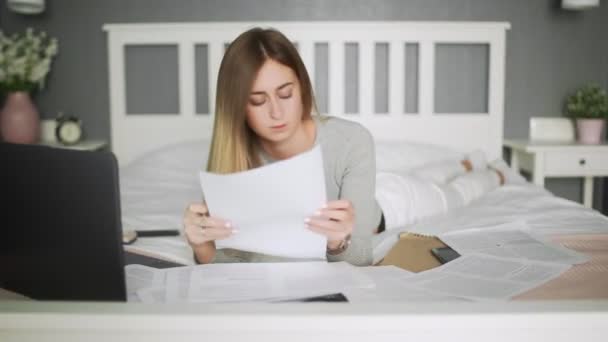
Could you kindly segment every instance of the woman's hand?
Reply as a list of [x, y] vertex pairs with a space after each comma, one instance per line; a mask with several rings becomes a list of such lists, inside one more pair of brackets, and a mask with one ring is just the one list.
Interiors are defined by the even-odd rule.
[[189, 244], [193, 247], [198, 247], [208, 242], [227, 238], [234, 233], [236, 233], [236, 230], [232, 229], [230, 222], [222, 219], [209, 216], [209, 212], [207, 206], [203, 203], [193, 203], [188, 206], [185, 212], [183, 221], [184, 231]]
[[328, 242], [326, 247], [330, 250], [336, 249], [343, 244], [353, 232], [355, 216], [353, 207], [351, 202], [347, 200], [338, 200], [328, 202], [324, 207], [315, 213], [315, 215], [310, 217], [305, 220], [309, 229], [327, 237]]

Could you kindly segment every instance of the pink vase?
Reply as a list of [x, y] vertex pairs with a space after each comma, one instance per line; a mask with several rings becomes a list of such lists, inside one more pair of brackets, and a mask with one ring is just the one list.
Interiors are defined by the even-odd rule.
[[578, 141], [583, 144], [599, 144], [603, 139], [603, 130], [605, 123], [605, 119], [577, 119], [576, 122], [578, 137]]
[[3, 140], [10, 143], [29, 144], [33, 144], [39, 142], [40, 128], [40, 116], [28, 92], [20, 91], [9, 93], [6, 98], [4, 106], [0, 114], [0, 133]]

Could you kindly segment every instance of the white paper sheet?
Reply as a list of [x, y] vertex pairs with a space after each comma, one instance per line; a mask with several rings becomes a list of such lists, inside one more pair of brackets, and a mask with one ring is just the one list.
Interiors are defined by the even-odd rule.
[[333, 263], [319, 262], [296, 262], [294, 263], [261, 263], [239, 264], [217, 264], [203, 265], [192, 267], [190, 282], [189, 301], [212, 303], [251, 301], [274, 301], [317, 296], [340, 293], [349, 288], [358, 287], [369, 288], [374, 286], [374, 282], [362, 273], [356, 267], [344, 262]]
[[147, 287], [142, 289], [137, 290], [137, 295], [143, 303], [149, 304], [158, 303], [165, 303], [166, 291], [166, 287]]
[[165, 283], [165, 274], [164, 270], [154, 268], [143, 265], [135, 264], [125, 265], [125, 273], [127, 293], [127, 301], [132, 302], [145, 301], [138, 296], [138, 291], [146, 288], [155, 287], [162, 287]]
[[415, 275], [415, 273], [392, 265], [386, 266], [375, 266], [359, 267], [358, 270], [370, 278], [376, 283], [381, 282], [385, 280], [401, 280], [409, 277]]
[[166, 288], [164, 301], [168, 303], [181, 302], [188, 302], [188, 298], [192, 268], [193, 267], [177, 267], [175, 268], [170, 268], [166, 270]]
[[480, 253], [505, 258], [510, 258], [532, 260], [572, 265], [587, 261], [588, 257], [569, 249], [547, 242], [543, 241], [539, 238], [532, 235], [526, 223], [522, 221], [514, 222], [492, 227], [488, 227], [464, 230], [440, 235], [439, 238], [462, 255], [473, 253]]
[[376, 284], [375, 288], [351, 288], [344, 291], [344, 294], [350, 304], [367, 303], [388, 302], [395, 303], [402, 302], [439, 301], [443, 302], [448, 301], [470, 301], [465, 298], [441, 294], [426, 290], [420, 287], [414, 287], [409, 285], [404, 281], [394, 280], [385, 280]]
[[350, 303], [387, 302], [437, 301], [466, 301], [466, 299], [429, 292], [422, 288], [416, 287], [409, 285], [407, 279], [415, 277], [416, 273], [405, 270], [395, 266], [371, 266], [367, 267], [359, 267], [358, 271], [369, 277], [376, 285], [372, 288], [363, 288], [359, 287], [355, 288], [348, 288], [342, 292], [347, 298]]
[[544, 283], [558, 276], [572, 266], [566, 264], [548, 263], [521, 260], [505, 259], [479, 254], [470, 254], [462, 256], [434, 269], [419, 273], [405, 280], [410, 286], [415, 286], [428, 291], [449, 296], [461, 297], [476, 300], [482, 299], [505, 300]]
[[216, 240], [217, 248], [233, 248], [241, 250], [294, 258], [314, 258], [325, 259], [326, 249], [326, 238], [307, 229], [303, 220], [312, 215], [326, 203], [326, 191], [321, 148], [317, 145], [311, 150], [286, 160], [278, 161], [269, 165], [243, 172], [222, 175], [205, 172], [200, 172], [200, 179], [206, 202], [212, 215], [230, 220], [239, 232], [224, 240]]

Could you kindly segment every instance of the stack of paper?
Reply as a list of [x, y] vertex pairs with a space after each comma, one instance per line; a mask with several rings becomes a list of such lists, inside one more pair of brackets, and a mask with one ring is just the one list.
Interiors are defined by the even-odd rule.
[[440, 235], [441, 240], [460, 253], [460, 257], [441, 266], [424, 272], [412, 273], [393, 266], [355, 267], [345, 262], [331, 263], [324, 262], [252, 263], [217, 264], [190, 266], [166, 269], [156, 269], [140, 265], [126, 265], [128, 300], [148, 303], [166, 303], [185, 302], [208, 303], [249, 302], [281, 302], [341, 293], [352, 303], [371, 302], [395, 302], [463, 300], [505, 300], [555, 278], [575, 264], [587, 261], [587, 257], [568, 249], [546, 242], [532, 234], [523, 221], [500, 226], [466, 230]]
[[369, 288], [375, 285], [372, 279], [356, 267], [344, 262], [333, 263], [321, 262], [297, 262], [293, 263], [251, 263], [217, 264], [190, 266], [166, 269], [156, 269], [138, 265], [130, 265], [126, 267], [129, 296], [130, 301], [140, 301], [148, 303], [191, 302], [217, 303], [259, 301], [274, 301], [342, 293], [351, 288]]

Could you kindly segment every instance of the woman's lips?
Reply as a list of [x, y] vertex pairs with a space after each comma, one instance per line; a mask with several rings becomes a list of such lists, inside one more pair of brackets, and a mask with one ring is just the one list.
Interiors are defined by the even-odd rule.
[[288, 125], [286, 124], [281, 124], [279, 125], [271, 126], [272, 129], [276, 130], [284, 128]]

